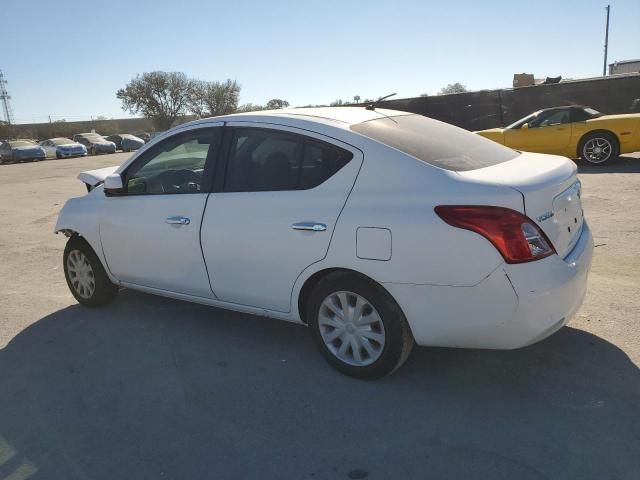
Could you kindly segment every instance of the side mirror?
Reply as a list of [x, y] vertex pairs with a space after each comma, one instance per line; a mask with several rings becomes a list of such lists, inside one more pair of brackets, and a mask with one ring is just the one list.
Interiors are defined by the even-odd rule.
[[521, 127], [523, 129], [528, 129], [529, 127], [528, 123], [524, 123]]
[[124, 189], [122, 177], [118, 174], [111, 174], [106, 177], [104, 181], [104, 191], [106, 195], [117, 195], [123, 193]]

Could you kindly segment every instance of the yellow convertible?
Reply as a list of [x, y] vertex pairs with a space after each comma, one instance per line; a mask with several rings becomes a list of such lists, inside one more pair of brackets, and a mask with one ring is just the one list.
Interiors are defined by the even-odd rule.
[[505, 128], [498, 128], [483, 130], [475, 133], [517, 150], [560, 155], [575, 158], [581, 158], [592, 164], [602, 164], [622, 153], [640, 151], [640, 114], [605, 115], [591, 108], [582, 106], [568, 106], [541, 110], [521, 119]]

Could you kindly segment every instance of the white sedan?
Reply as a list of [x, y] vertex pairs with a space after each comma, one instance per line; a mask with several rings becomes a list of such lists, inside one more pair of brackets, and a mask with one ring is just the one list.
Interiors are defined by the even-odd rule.
[[100, 307], [114, 300], [120, 287], [309, 325], [320, 352], [342, 373], [373, 379], [393, 372], [408, 358], [413, 345], [505, 349], [523, 347], [547, 337], [567, 323], [583, 302], [593, 250], [592, 236], [583, 216], [580, 185], [574, 163], [564, 157], [518, 152], [461, 129], [422, 116], [391, 110], [353, 107], [267, 111], [203, 119], [174, 128], [148, 143], [121, 166], [80, 173], [90, 193], [67, 201], [54, 228], [69, 237], [62, 261], [69, 289], [81, 304]]

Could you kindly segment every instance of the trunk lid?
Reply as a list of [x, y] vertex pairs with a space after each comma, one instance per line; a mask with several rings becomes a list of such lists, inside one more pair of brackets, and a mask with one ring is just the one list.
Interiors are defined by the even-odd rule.
[[524, 213], [541, 228], [550, 240], [559, 256], [564, 257], [568, 254], [579, 239], [584, 219], [581, 201], [581, 184], [577, 177], [577, 168], [574, 162], [564, 157], [524, 152], [516, 158], [507, 162], [476, 170], [457, 172], [464, 178], [484, 183], [503, 185], [513, 188], [523, 195]]

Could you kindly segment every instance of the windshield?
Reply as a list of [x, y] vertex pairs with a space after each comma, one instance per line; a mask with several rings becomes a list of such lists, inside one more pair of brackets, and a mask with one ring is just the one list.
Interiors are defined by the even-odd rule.
[[34, 142], [25, 140], [23, 141], [12, 141], [8, 142], [11, 147], [13, 148], [17, 147], [34, 146], [35, 144]]
[[537, 117], [540, 112], [541, 111], [539, 111], [532, 114], [528, 115], [505, 127], [507, 129], [513, 129], [520, 128], [523, 124], [527, 123]]
[[478, 169], [508, 161], [519, 156], [518, 152], [463, 129], [419, 115], [404, 115], [372, 120], [350, 126], [352, 130], [363, 135], [395, 148], [424, 162], [450, 171], [462, 171]]
[[60, 145], [71, 144], [75, 143], [70, 139], [66, 138], [55, 138], [50, 140], [54, 145]]

